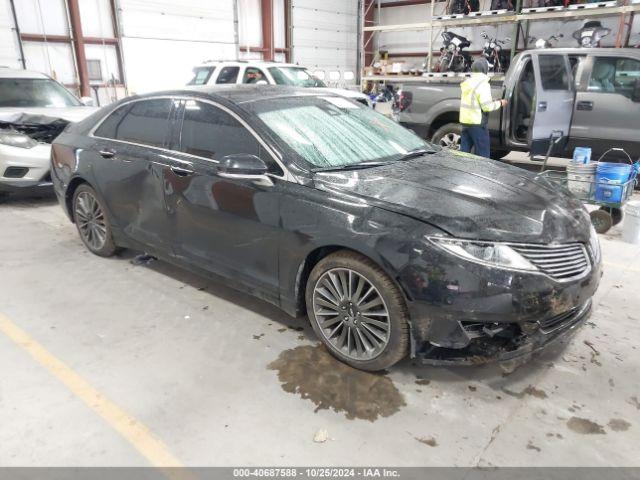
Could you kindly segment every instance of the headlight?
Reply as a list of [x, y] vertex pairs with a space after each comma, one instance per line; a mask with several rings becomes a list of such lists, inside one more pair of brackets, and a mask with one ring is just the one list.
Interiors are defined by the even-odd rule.
[[590, 228], [589, 247], [590, 248], [594, 263], [598, 263], [600, 260], [601, 251], [598, 237], [594, 227], [591, 224]]
[[38, 143], [27, 135], [17, 132], [8, 130], [10, 131], [0, 131], [0, 144], [16, 147], [23, 148], [31, 148], [35, 147]]
[[536, 271], [537, 268], [517, 252], [507, 245], [499, 243], [473, 241], [435, 237], [427, 237], [429, 241], [442, 248], [448, 252], [463, 259], [482, 264], [497, 267], [518, 270]]

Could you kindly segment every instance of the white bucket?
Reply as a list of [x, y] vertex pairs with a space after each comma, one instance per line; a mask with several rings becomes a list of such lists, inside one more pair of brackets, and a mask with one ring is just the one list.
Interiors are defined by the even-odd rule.
[[567, 167], [567, 186], [570, 191], [576, 195], [582, 197], [587, 197], [591, 195], [595, 178], [597, 167], [597, 163], [580, 164], [572, 162], [571, 161]]
[[625, 216], [624, 217], [622, 237], [625, 242], [637, 245], [640, 245], [640, 201], [636, 200], [634, 201], [629, 201], [626, 205], [624, 209]]

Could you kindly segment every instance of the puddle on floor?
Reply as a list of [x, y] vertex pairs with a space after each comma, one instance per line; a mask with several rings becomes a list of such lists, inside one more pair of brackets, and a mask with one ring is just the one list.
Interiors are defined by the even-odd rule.
[[303, 399], [311, 400], [316, 406], [315, 412], [322, 409], [331, 409], [338, 413], [343, 413], [349, 419], [361, 419], [374, 421], [380, 417], [387, 417], [397, 412], [406, 404], [403, 396], [389, 378], [383, 374], [365, 372], [351, 368], [332, 357], [322, 345], [310, 346], [306, 345], [283, 351], [276, 360], [269, 365], [269, 369], [277, 371], [283, 389], [289, 393], [299, 394]]

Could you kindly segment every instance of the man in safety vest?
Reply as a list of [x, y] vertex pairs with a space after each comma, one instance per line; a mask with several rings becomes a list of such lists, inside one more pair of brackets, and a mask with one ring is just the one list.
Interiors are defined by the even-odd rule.
[[495, 101], [492, 98], [488, 75], [488, 64], [486, 59], [482, 58], [474, 61], [471, 68], [472, 76], [461, 83], [461, 103], [459, 120], [463, 127], [461, 139], [461, 151], [470, 152], [475, 147], [474, 154], [485, 157], [490, 158], [490, 138], [487, 125], [488, 119], [488, 113], [506, 105], [507, 101], [503, 99]]

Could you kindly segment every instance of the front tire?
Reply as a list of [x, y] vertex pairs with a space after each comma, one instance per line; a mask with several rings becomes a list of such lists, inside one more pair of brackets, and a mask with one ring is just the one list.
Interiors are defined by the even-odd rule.
[[104, 207], [93, 188], [86, 184], [83, 184], [78, 187], [74, 193], [73, 200], [73, 217], [81, 239], [87, 248], [93, 253], [99, 256], [106, 257], [110, 257], [116, 253], [117, 248], [113, 239], [111, 226]]
[[382, 269], [368, 258], [347, 250], [341, 250], [322, 259], [313, 269], [308, 279], [305, 296], [308, 315], [314, 331], [330, 352], [341, 361], [355, 368], [368, 371], [383, 370], [395, 364], [407, 355], [409, 342], [409, 314], [403, 297], [398, 287]]

